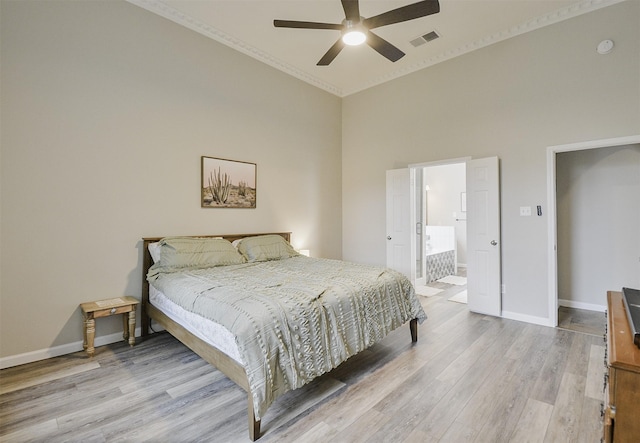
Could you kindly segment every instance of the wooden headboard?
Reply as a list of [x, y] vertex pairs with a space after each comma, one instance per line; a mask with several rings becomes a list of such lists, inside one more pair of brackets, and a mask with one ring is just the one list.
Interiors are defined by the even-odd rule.
[[[167, 235], [163, 237], [147, 237], [143, 238], [143, 255], [142, 278], [142, 294], [141, 299], [142, 303], [141, 318], [141, 334], [143, 337], [148, 335], [149, 329], [149, 318], [146, 312], [146, 308], [149, 302], [149, 284], [146, 277], [149, 270], [153, 263], [148, 247], [150, 243], [158, 242]], [[291, 237], [291, 232], [281, 232], [277, 233], [255, 233], [243, 234], [221, 235], [209, 235], [181, 236], [192, 238], [210, 238], [214, 237], [223, 238], [231, 242], [247, 237], [251, 237], [263, 235], [279, 235], [289, 242]]]

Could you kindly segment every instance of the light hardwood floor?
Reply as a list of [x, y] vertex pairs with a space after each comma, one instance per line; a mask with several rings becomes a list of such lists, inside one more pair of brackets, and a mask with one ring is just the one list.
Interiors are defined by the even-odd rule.
[[559, 307], [558, 314], [558, 328], [576, 331], [599, 336], [603, 336], [606, 326], [606, 313], [565, 307]]
[[[279, 398], [262, 420], [263, 442], [599, 442], [602, 432], [600, 410], [603, 394], [604, 346], [603, 337], [469, 313], [466, 305], [448, 301], [445, 295], [419, 298], [430, 318], [419, 327], [419, 343], [411, 344], [408, 324], [395, 331], [384, 340], [309, 385]], [[56, 442], [82, 441], [247, 442], [246, 393], [166, 333], [159, 333], [131, 348], [124, 342], [97, 348], [93, 360], [81, 352], [0, 371], [0, 441], [15, 442], [37, 441]]]

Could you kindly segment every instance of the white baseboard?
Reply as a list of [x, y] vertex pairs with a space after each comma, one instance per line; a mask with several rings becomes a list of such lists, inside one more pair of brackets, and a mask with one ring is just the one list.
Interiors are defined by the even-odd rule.
[[[551, 323], [550, 319], [545, 317], [539, 317], [507, 311], [503, 311], [502, 316], [503, 318], [525, 322], [548, 327], [556, 327], [557, 325]], [[558, 302], [559, 306], [569, 307], [574, 308], [587, 310], [601, 312], [605, 312], [606, 306], [585, 303], [559, 299]]]
[[559, 306], [567, 307], [571, 308], [580, 309], [598, 312], [606, 312], [606, 305], [601, 305], [579, 302], [570, 300], [558, 299]]
[[550, 327], [555, 327], [556, 325], [552, 325], [550, 319], [546, 317], [540, 317], [534, 316], [518, 313], [506, 311], [502, 311], [502, 317], [508, 319], [515, 320], [538, 325]]
[[[76, 352], [83, 350], [83, 342], [79, 341], [53, 347], [16, 355], [4, 357], [0, 358], [0, 369], [3, 369], [29, 363], [59, 356]], [[122, 331], [104, 336], [95, 337], [94, 344], [95, 347], [101, 346], [124, 340], [123, 339]], [[136, 337], [141, 336], [141, 328], [137, 327], [135, 333]]]

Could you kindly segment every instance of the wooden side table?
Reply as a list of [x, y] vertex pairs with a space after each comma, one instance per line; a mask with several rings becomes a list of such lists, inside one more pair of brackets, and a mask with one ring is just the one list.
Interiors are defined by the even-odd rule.
[[94, 344], [95, 332], [95, 318], [106, 317], [117, 314], [123, 314], [123, 338], [129, 341], [130, 346], [135, 345], [135, 314], [137, 306], [140, 302], [136, 298], [129, 296], [125, 296], [116, 298], [83, 303], [79, 305], [83, 312], [84, 322], [83, 347], [91, 358], [95, 352]]

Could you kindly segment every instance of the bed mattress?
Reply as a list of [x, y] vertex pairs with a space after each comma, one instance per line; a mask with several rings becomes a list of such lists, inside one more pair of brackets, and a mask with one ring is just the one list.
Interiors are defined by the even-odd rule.
[[215, 347], [240, 364], [244, 365], [236, 341], [235, 336], [227, 329], [221, 325], [215, 322], [188, 311], [173, 302], [160, 291], [150, 285], [149, 288], [149, 299], [150, 303], [174, 321], [178, 323], [191, 333], [210, 345]]

